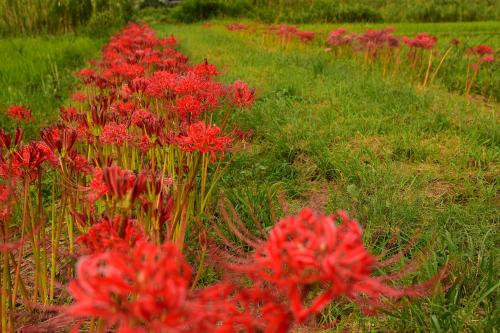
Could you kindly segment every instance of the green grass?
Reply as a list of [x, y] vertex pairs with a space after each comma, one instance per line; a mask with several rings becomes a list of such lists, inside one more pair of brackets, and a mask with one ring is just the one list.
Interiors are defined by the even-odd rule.
[[[285, 48], [269, 39], [245, 34], [227, 32], [220, 24], [209, 29], [196, 25], [157, 25], [153, 27], [163, 34], [174, 34], [180, 41], [181, 49], [195, 61], [206, 59], [223, 71], [222, 80], [243, 79], [257, 88], [258, 98], [253, 111], [242, 114], [238, 121], [244, 129], [254, 129], [255, 135], [247, 149], [239, 153], [223, 179], [223, 187], [243, 215], [249, 201], [260, 217], [268, 216], [267, 193], [278, 187], [283, 188], [293, 209], [306, 205], [329, 211], [340, 208], [345, 209], [357, 218], [365, 229], [365, 238], [376, 254], [386, 247], [394, 251], [418, 234], [418, 242], [411, 254], [423, 262], [418, 279], [428, 278], [447, 262], [448, 274], [443, 283], [447, 290], [398, 310], [381, 318], [363, 317], [358, 310], [346, 305], [332, 306], [323, 314], [322, 322], [340, 321], [337, 328], [350, 331], [493, 332], [499, 320], [498, 271], [498, 218], [499, 214], [498, 177], [500, 128], [498, 124], [499, 104], [470, 101], [437, 87], [422, 91], [417, 89], [405, 79], [382, 80], [378, 74], [360, 69], [356, 62], [349, 59], [334, 61], [319, 48], [296, 45]], [[432, 24], [427, 26], [406, 24], [399, 28], [407, 33], [425, 30], [447, 32], [459, 27], [465, 30], [481, 31], [483, 24], [445, 25]], [[392, 234], [400, 235], [397, 244], [390, 244]], [[498, 24], [483, 23], [486, 30]]]
[[97, 55], [100, 47], [104, 40], [68, 34], [55, 37], [34, 37], [5, 38], [0, 41], [0, 91], [0, 123], [2, 127], [11, 130], [16, 125], [6, 117], [5, 112], [9, 105], [16, 104], [21, 104], [25, 105], [33, 110], [34, 121], [25, 127], [28, 137], [37, 137], [39, 129], [56, 120], [58, 115], [57, 111], [74, 88], [77, 81], [75, 75], [76, 71], [83, 67], [86, 61]]

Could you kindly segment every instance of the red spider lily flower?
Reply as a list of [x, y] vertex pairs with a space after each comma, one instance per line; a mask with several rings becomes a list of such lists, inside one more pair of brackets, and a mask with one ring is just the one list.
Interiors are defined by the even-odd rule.
[[197, 331], [210, 332], [251, 332], [284, 333], [288, 332], [294, 322], [293, 317], [286, 307], [274, 298], [273, 292], [269, 289], [252, 287], [248, 288], [242, 288], [234, 283], [226, 282], [222, 282], [203, 289], [196, 293], [194, 302], [196, 306], [203, 310], [203, 320], [198, 324]]
[[141, 127], [146, 126], [144, 125], [148, 120], [152, 120], [156, 119], [155, 115], [152, 113], [148, 111], [141, 109], [134, 111], [131, 118], [131, 124]]
[[493, 54], [494, 52], [492, 47], [487, 45], [482, 44], [473, 48], [472, 50], [479, 55], [482, 55]]
[[185, 63], [187, 62], [187, 58], [179, 57], [181, 56], [177, 56], [174, 58], [169, 58], [163, 59], [159, 65], [158, 66], [159, 69], [171, 72], [175, 72], [180, 73], [185, 71]]
[[57, 125], [59, 126], [50, 127], [41, 131], [41, 138], [53, 152], [63, 157], [72, 150], [73, 146], [77, 139], [77, 133], [74, 129], [67, 127], [63, 125]]
[[202, 153], [210, 153], [212, 162], [216, 162], [216, 152], [221, 152], [223, 159], [223, 154], [227, 149], [232, 140], [226, 136], [219, 136], [220, 130], [216, 125], [208, 126], [202, 120], [189, 125], [186, 129], [186, 135], [180, 136], [176, 139], [180, 148], [188, 152], [198, 151]]
[[298, 30], [296, 26], [283, 24], [277, 27], [272, 27], [271, 30], [273, 32], [277, 35], [283, 39], [289, 39], [295, 35], [297, 35], [296, 34]]
[[76, 108], [72, 106], [67, 107], [69, 108], [61, 107], [59, 111], [61, 119], [65, 121], [66, 122], [71, 122], [78, 121], [80, 116], [80, 114]]
[[301, 42], [305, 43], [310, 42], [314, 39], [315, 35], [315, 32], [305, 31], [298, 31], [296, 34], [299, 38]]
[[493, 55], [486, 55], [481, 58], [481, 62], [485, 63], [489, 63], [494, 62], [495, 59]]
[[127, 116], [131, 114], [135, 111], [136, 107], [133, 102], [129, 101], [115, 101], [112, 106], [112, 110], [120, 114], [121, 115]]
[[51, 147], [49, 147], [46, 143], [42, 141], [43, 142], [38, 142], [38, 147], [45, 155], [48, 162], [52, 167], [56, 168], [60, 166], [60, 161], [58, 157]]
[[23, 170], [27, 174], [29, 174], [36, 171], [40, 168], [42, 163], [47, 160], [47, 156], [44, 151], [40, 146], [38, 142], [33, 142], [29, 144], [24, 146], [13, 154], [13, 159], [12, 163], [14, 168], [18, 168]]
[[151, 117], [150, 118], [144, 119], [141, 124], [140, 124], [142, 128], [146, 133], [150, 139], [151, 143], [164, 144], [169, 144], [173, 143], [173, 139], [171, 137], [172, 133], [165, 131], [166, 122], [165, 118]]
[[82, 80], [85, 84], [90, 84], [95, 81], [95, 80], [97, 76], [95, 71], [89, 68], [84, 68], [78, 72], [78, 75]]
[[189, 282], [191, 278], [191, 269], [174, 245], [169, 243], [159, 246], [140, 241], [134, 248], [126, 252], [117, 251], [100, 253], [79, 259], [76, 270], [76, 279], [71, 282], [68, 289], [76, 302], [66, 310], [71, 315], [81, 317], [98, 317], [104, 320], [108, 327], [116, 326], [120, 328], [143, 328], [153, 332], [165, 332], [169, 331], [188, 332], [192, 322], [196, 317], [195, 309], [190, 308], [186, 300], [189, 289]]
[[184, 94], [188, 95], [189, 94], [193, 95], [196, 94], [206, 86], [206, 80], [202, 77], [192, 72], [188, 72], [185, 76], [179, 77], [179, 78], [175, 87], [175, 92], [178, 94]]
[[122, 63], [113, 63], [103, 74], [103, 78], [110, 79], [114, 77], [124, 78], [128, 80], [131, 80], [138, 77], [142, 76], [145, 70], [143, 66], [136, 64]]
[[105, 125], [102, 133], [100, 137], [102, 144], [108, 144], [121, 145], [129, 141], [130, 137], [127, 131], [127, 128], [125, 124], [118, 124], [115, 122], [110, 122]]
[[431, 49], [434, 47], [437, 42], [437, 37], [434, 36], [424, 32], [422, 33], [418, 33], [414, 39], [411, 39], [407, 37], [403, 37], [403, 41], [410, 47], [416, 48]]
[[[84, 255], [89, 255], [113, 251], [124, 253], [130, 252], [138, 243], [147, 241], [147, 239], [141, 227], [132, 219], [125, 217], [117, 216], [111, 221], [106, 217], [94, 225], [85, 233], [77, 238], [76, 241], [80, 246], [80, 252]], [[119, 236], [119, 230], [124, 218], [128, 220], [126, 224], [125, 231], [123, 236]]]
[[76, 130], [77, 134], [77, 139], [81, 141], [85, 141], [89, 143], [93, 143], [94, 142], [94, 138], [92, 134], [90, 132], [89, 126], [86, 121], [84, 122], [80, 122], [73, 128]]
[[19, 105], [13, 105], [8, 108], [7, 115], [12, 119], [26, 121], [26, 122], [32, 120], [31, 110]]
[[148, 82], [149, 81], [142, 77], [137, 77], [139, 78], [135, 78], [128, 83], [126, 84], [126, 88], [130, 90], [129, 94], [136, 93], [141, 93], [145, 91], [147, 87]]
[[215, 65], [211, 64], [210, 65], [206, 59], [205, 59], [204, 63], [201, 64], [193, 67], [188, 70], [188, 72], [191, 72], [197, 75], [208, 79], [219, 74]]
[[113, 198], [121, 199], [126, 198], [130, 204], [137, 200], [142, 193], [146, 191], [146, 185], [147, 177], [145, 173], [139, 173], [136, 177], [132, 171], [124, 170], [114, 164], [113, 166], [102, 168], [104, 169], [94, 168], [93, 177], [89, 184], [87, 199], [93, 204], [96, 200], [105, 195], [109, 195]]
[[345, 34], [348, 33], [346, 29], [341, 27], [337, 29], [330, 32], [327, 41], [327, 43], [333, 46], [340, 46], [344, 45], [349, 44], [352, 39], [346, 38]]
[[233, 93], [234, 94], [231, 102], [239, 107], [243, 107], [252, 105], [255, 99], [255, 92], [252, 88], [251, 90], [246, 83], [241, 81], [235, 81], [232, 87]]
[[156, 71], [147, 81], [147, 87], [145, 91], [145, 94], [152, 97], [161, 98], [169, 97], [173, 92], [175, 88], [178, 75], [177, 74], [164, 71]]
[[395, 48], [399, 47], [400, 43], [398, 38], [394, 37], [392, 34], [391, 29], [383, 28], [385, 29], [377, 30], [369, 29], [363, 34], [357, 37], [356, 41], [358, 42], [357, 48], [366, 50], [371, 57], [376, 57], [378, 49], [386, 47]]
[[200, 100], [202, 104], [207, 111], [213, 111], [218, 107], [220, 98], [224, 98], [228, 92], [222, 84], [217, 82], [207, 80], [204, 83], [202, 88], [195, 94]]
[[160, 43], [160, 45], [164, 46], [168, 46], [172, 47], [176, 45], [178, 43], [173, 35], [171, 35], [166, 38], [161, 40]]
[[137, 144], [137, 148], [143, 153], [146, 154], [152, 147], [153, 146], [150, 140], [146, 134], [143, 134], [139, 139]]
[[413, 47], [413, 39], [407, 36], [403, 36], [402, 39], [403, 43], [409, 47]]
[[104, 181], [103, 177], [103, 173], [101, 168], [95, 168], [93, 172], [93, 177], [89, 184], [90, 191], [88, 195], [88, 198], [90, 202], [94, 202], [99, 198], [105, 195], [109, 192], [108, 188]]
[[344, 27], [341, 27], [337, 28], [337, 29], [330, 32], [330, 35], [338, 36], [342, 35], [347, 32], [347, 29], [343, 28]]
[[12, 139], [10, 134], [6, 132], [1, 128], [0, 129], [0, 148], [5, 148], [7, 151], [11, 152], [15, 150], [21, 143], [22, 142], [23, 132], [22, 128], [16, 128], [15, 131], [14, 142], [12, 142]]
[[72, 97], [73, 101], [78, 102], [84, 102], [86, 99], [86, 95], [81, 92], [77, 91], [78, 92], [73, 93]]
[[156, 65], [161, 64], [162, 60], [161, 54], [159, 51], [155, 51], [144, 55], [142, 61], [150, 66], [152, 65]]
[[177, 99], [176, 102], [175, 112], [179, 114], [183, 119], [190, 115], [194, 118], [203, 112], [203, 107], [200, 102], [198, 98], [190, 95], [187, 95]]
[[146, 176], [142, 173], [136, 177], [132, 172], [128, 170], [124, 170], [114, 164], [113, 166], [102, 168], [103, 181], [107, 188], [109, 194], [118, 198], [122, 198], [130, 191], [131, 195], [130, 199], [132, 203], [145, 189], [146, 180]]
[[66, 162], [70, 169], [79, 174], [90, 174], [92, 171], [92, 167], [85, 157], [82, 155], [74, 151], [72, 151], [67, 155]]
[[[404, 296], [420, 296], [425, 293], [422, 287], [397, 288], [387, 285], [388, 277], [372, 275], [377, 263], [376, 258], [369, 254], [362, 242], [362, 231], [356, 221], [348, 217], [346, 213], [341, 211], [334, 215], [328, 216], [316, 214], [308, 209], [303, 209], [298, 215], [281, 219], [270, 232], [268, 241], [257, 248], [251, 264], [238, 268], [251, 276], [254, 281], [271, 283], [286, 295], [290, 303], [290, 309], [298, 322], [302, 322], [311, 315], [320, 311], [331, 301], [340, 296], [346, 296], [364, 308], [367, 312], [383, 307], [386, 299], [396, 300]], [[310, 297], [304, 292], [308, 286], [321, 285], [325, 288], [307, 306], [304, 301]], [[343, 221], [340, 225], [335, 224], [337, 220]]]

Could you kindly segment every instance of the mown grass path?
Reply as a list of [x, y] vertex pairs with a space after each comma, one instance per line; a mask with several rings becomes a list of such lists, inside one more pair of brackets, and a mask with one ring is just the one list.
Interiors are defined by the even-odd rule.
[[227, 193], [241, 210], [251, 202], [260, 218], [265, 219], [267, 194], [280, 184], [294, 208], [305, 205], [328, 210], [343, 208], [356, 216], [366, 230], [365, 236], [376, 254], [387, 248], [393, 253], [417, 236], [418, 241], [409, 255], [418, 257], [423, 263], [419, 278], [429, 277], [447, 262], [449, 272], [444, 284], [449, 288], [447, 292], [409, 306], [381, 319], [363, 317], [354, 309], [341, 305], [329, 308], [321, 319], [325, 322], [340, 320], [338, 327], [358, 331], [394, 331], [485, 332], [493, 330], [499, 319], [498, 270], [498, 221], [500, 198], [498, 192], [500, 130], [498, 104], [468, 101], [462, 97], [437, 89], [419, 91], [403, 77], [383, 81], [377, 73], [363, 70], [351, 59], [335, 61], [320, 48], [295, 44], [284, 47], [271, 38], [242, 33], [229, 33], [219, 23], [207, 29], [199, 25], [184, 26], [156, 25], [155, 29], [162, 34], [173, 34], [181, 40], [182, 50], [196, 61], [206, 58], [223, 72], [223, 80], [242, 79], [257, 87], [258, 97], [254, 110], [243, 115], [240, 120], [241, 127], [254, 130], [254, 138], [228, 169], [223, 181]]

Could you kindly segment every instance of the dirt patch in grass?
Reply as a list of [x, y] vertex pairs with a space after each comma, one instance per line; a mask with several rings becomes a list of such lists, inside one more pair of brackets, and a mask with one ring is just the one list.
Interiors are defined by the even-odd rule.
[[442, 180], [437, 180], [430, 183], [425, 190], [426, 196], [434, 200], [441, 200], [444, 198], [448, 197], [453, 196], [454, 192], [454, 185], [453, 185], [446, 181]]
[[328, 200], [329, 190], [335, 187], [333, 183], [328, 182], [324, 181], [320, 181], [309, 184], [307, 192], [304, 194], [307, 199], [307, 206], [312, 209], [317, 211], [324, 212], [326, 208]]
[[367, 148], [371, 150], [374, 154], [380, 158], [383, 158], [391, 153], [391, 147], [386, 137], [382, 136], [364, 136], [360, 134], [356, 134], [356, 135], [349, 143], [350, 148], [354, 151], [357, 152], [361, 151], [362, 148]]

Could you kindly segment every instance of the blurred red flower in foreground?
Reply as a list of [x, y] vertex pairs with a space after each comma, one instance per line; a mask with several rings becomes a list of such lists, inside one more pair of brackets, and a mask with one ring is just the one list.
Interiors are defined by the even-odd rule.
[[[294, 323], [302, 323], [333, 301], [343, 296], [360, 306], [368, 313], [387, 307], [404, 296], [415, 297], [425, 295], [438, 280], [433, 279], [422, 284], [408, 287], [394, 287], [389, 283], [405, 274], [374, 275], [375, 268], [395, 262], [394, 258], [381, 263], [373, 256], [369, 254], [362, 242], [362, 231], [358, 224], [343, 211], [328, 216], [315, 213], [306, 208], [297, 215], [281, 219], [270, 232], [268, 240], [254, 242], [255, 252], [245, 260], [237, 259], [238, 264], [226, 264], [225, 269], [233, 272], [230, 279], [202, 289], [190, 288], [191, 270], [180, 252], [171, 244], [153, 245], [141, 238], [141, 234], [134, 231], [128, 234], [139, 235], [135, 242], [130, 242], [130, 235], [121, 240], [108, 222], [104, 221], [98, 226], [92, 228], [88, 236], [79, 239], [94, 248], [92, 238], [103, 238], [110, 231], [114, 240], [107, 249], [103, 247], [98, 253], [81, 258], [77, 267], [77, 277], [70, 285], [69, 290], [76, 302], [67, 311], [74, 316], [92, 316], [103, 319], [107, 325], [136, 332], [150, 331], [159, 332], [288, 332]], [[112, 246], [114, 242], [130, 245], [130, 249]]]
[[[305, 208], [296, 216], [284, 218], [271, 230], [268, 241], [256, 250], [252, 263], [238, 268], [250, 275], [253, 280], [273, 284], [289, 298], [291, 311], [300, 323], [311, 315], [320, 311], [329, 303], [340, 296], [346, 296], [359, 305], [368, 313], [384, 306], [384, 300], [396, 300], [404, 296], [421, 296], [425, 291], [423, 287], [395, 288], [386, 284], [388, 278], [383, 276], [373, 276], [374, 270], [377, 266], [377, 259], [369, 254], [362, 241], [362, 231], [356, 221], [349, 218], [345, 212], [341, 211], [329, 216], [314, 213], [309, 209]], [[323, 285], [323, 291], [311, 300], [304, 292], [306, 286]], [[311, 302], [307, 307], [305, 301]]]
[[191, 269], [173, 244], [167, 244], [159, 246], [144, 242], [139, 242], [129, 253], [121, 251], [113, 251], [103, 252], [81, 258], [76, 268], [77, 279], [70, 283], [69, 290], [76, 302], [67, 310], [71, 314], [78, 316], [92, 316], [105, 319], [109, 327], [116, 324], [122, 329], [147, 326], [153, 332], [165, 332], [169, 329], [179, 331], [188, 326], [190, 319], [186, 314], [189, 309], [185, 307], [185, 299], [188, 292], [191, 275]]

